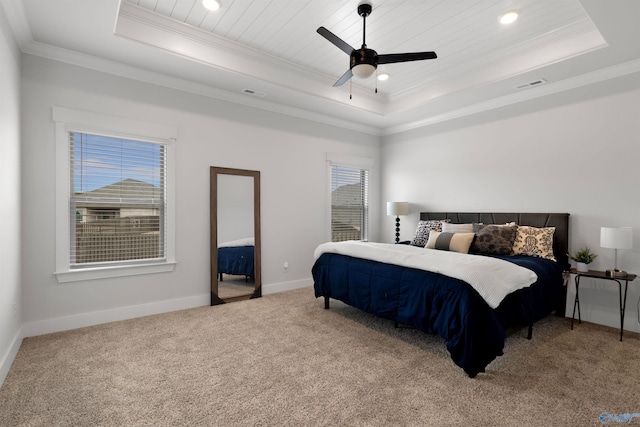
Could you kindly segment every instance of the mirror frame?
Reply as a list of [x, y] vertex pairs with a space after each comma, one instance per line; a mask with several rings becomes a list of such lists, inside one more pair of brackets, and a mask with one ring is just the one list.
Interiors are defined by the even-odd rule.
[[[260, 172], [256, 171], [212, 166], [210, 170], [210, 252], [211, 288], [211, 306], [241, 300], [256, 298], [262, 296], [261, 289], [261, 249], [260, 226]], [[254, 292], [228, 298], [219, 298], [218, 293], [218, 209], [218, 176], [222, 174], [227, 175], [245, 176], [253, 178], [254, 236], [254, 259], [255, 285]]]

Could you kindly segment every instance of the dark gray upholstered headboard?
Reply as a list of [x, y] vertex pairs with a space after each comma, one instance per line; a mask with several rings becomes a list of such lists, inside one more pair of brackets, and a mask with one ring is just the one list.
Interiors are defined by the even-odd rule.
[[569, 213], [472, 213], [468, 212], [450, 213], [420, 212], [420, 220], [450, 219], [452, 223], [473, 223], [496, 224], [504, 224], [510, 222], [514, 222], [519, 225], [524, 225], [536, 227], [555, 227], [553, 247], [555, 257], [559, 264], [564, 266], [569, 267], [568, 257]]

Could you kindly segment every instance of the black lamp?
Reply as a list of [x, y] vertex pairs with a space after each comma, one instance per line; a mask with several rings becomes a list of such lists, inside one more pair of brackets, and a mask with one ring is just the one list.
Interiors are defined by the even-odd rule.
[[398, 243], [400, 239], [399, 240], [400, 232], [400, 220], [399, 215], [407, 215], [409, 212], [409, 202], [387, 202], [387, 215], [396, 215], [396, 227], [395, 242]]

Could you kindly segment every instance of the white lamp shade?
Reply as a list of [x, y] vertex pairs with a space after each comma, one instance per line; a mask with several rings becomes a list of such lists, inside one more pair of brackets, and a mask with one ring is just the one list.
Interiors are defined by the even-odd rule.
[[374, 73], [376, 69], [377, 68], [370, 64], [359, 64], [355, 66], [351, 69], [351, 70], [353, 74], [354, 75], [359, 78], [366, 78], [370, 77]]
[[632, 227], [601, 227], [601, 233], [600, 246], [604, 248], [625, 249], [632, 249]]
[[387, 215], [395, 215], [393, 216], [407, 215], [409, 212], [409, 203], [407, 202], [387, 202]]

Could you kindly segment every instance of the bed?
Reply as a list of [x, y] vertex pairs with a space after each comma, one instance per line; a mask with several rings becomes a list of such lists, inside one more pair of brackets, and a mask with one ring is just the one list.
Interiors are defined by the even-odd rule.
[[245, 238], [222, 243], [218, 247], [218, 268], [219, 280], [223, 281], [223, 274], [236, 275], [240, 275], [245, 276], [245, 282], [255, 277], [254, 260], [255, 249], [253, 238]]
[[[421, 223], [435, 224], [446, 221], [453, 230], [459, 225], [476, 227], [471, 248], [477, 239], [480, 249], [484, 241], [483, 229], [503, 232], [502, 226], [516, 227], [520, 242], [525, 231], [544, 231], [550, 239], [546, 256], [530, 256], [525, 249], [516, 255], [506, 254], [503, 249], [482, 253], [477, 250], [470, 256], [460, 253], [425, 249], [416, 245], [366, 244], [366, 250], [362, 251], [358, 242], [320, 245], [316, 251], [316, 260], [312, 269], [315, 297], [324, 297], [325, 308], [329, 309], [331, 297], [379, 317], [394, 321], [396, 325], [406, 325], [444, 338], [453, 362], [472, 378], [484, 371], [488, 364], [502, 354], [508, 330], [528, 326], [530, 339], [533, 323], [553, 313], [564, 316], [566, 293], [564, 285], [564, 273], [568, 268], [568, 242], [569, 214], [559, 213], [442, 213], [422, 212], [420, 216]], [[430, 272], [417, 265], [414, 258], [435, 255]], [[474, 282], [493, 281], [504, 295], [487, 299], [487, 294], [496, 291], [489, 282], [489, 291]], [[444, 236], [449, 236], [450, 244], [464, 233], [435, 233], [430, 234], [440, 240]], [[479, 280], [474, 276], [487, 268], [501, 273], [483, 274], [485, 278]], [[512, 291], [500, 287], [512, 285], [512, 280], [519, 287]], [[350, 252], [342, 249], [357, 245], [358, 252]]]

